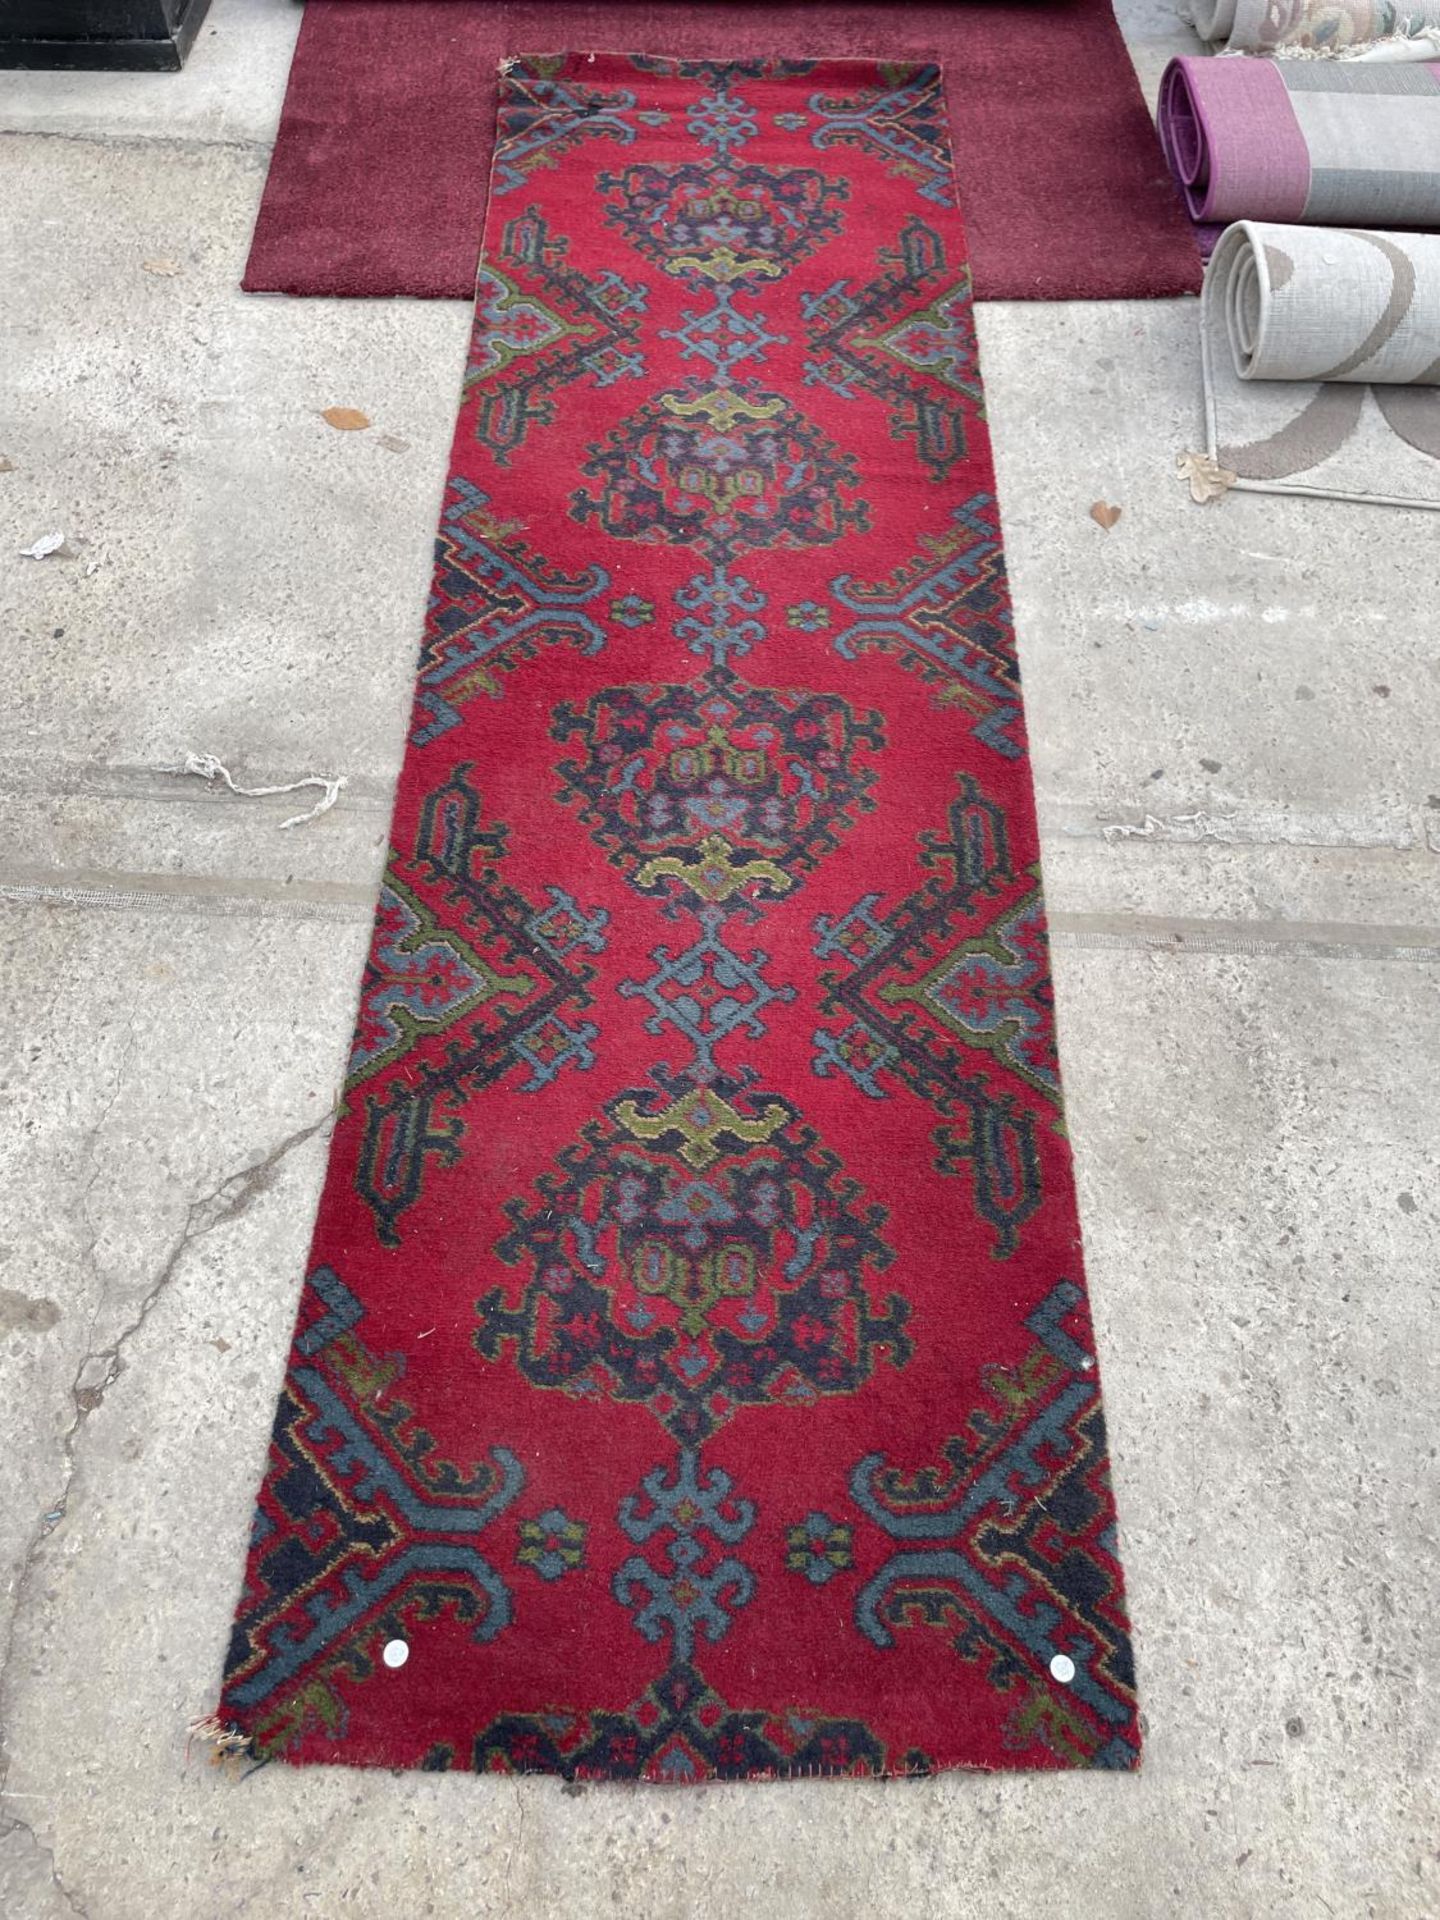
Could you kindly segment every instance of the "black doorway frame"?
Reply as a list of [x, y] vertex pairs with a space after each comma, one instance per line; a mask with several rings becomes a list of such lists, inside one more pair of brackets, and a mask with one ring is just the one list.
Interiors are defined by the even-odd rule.
[[0, 10], [0, 68], [179, 71], [207, 12], [211, 0], [8, 0]]

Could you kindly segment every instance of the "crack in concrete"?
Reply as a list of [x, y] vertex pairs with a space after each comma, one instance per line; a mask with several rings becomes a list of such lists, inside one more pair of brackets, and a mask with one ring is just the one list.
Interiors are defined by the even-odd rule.
[[[91, 1347], [99, 1306], [92, 1320], [84, 1354], [76, 1369], [70, 1390], [76, 1411], [61, 1439], [62, 1477], [58, 1495], [39, 1517], [18, 1566], [13, 1585], [10, 1617], [0, 1658], [0, 1700], [4, 1694], [28, 1592], [44, 1543], [64, 1520], [78, 1468], [77, 1448], [87, 1423], [125, 1368], [125, 1350], [143, 1327], [175, 1277], [191, 1247], [218, 1228], [239, 1218], [273, 1185], [284, 1159], [330, 1124], [336, 1110], [332, 1107], [311, 1123], [291, 1133], [266, 1155], [220, 1181], [212, 1190], [190, 1203], [179, 1236], [127, 1322], [107, 1347]], [[91, 1153], [119, 1096], [132, 1044], [116, 1073], [116, 1083], [89, 1135]], [[0, 1731], [0, 1798], [5, 1798], [11, 1762], [8, 1746]], [[43, 1845], [28, 1824], [11, 1815], [0, 1816], [0, 1835], [21, 1826]], [[100, 1176], [98, 1164], [82, 1195], [81, 1205], [88, 1227], [88, 1197]], [[84, 1913], [55, 1874], [57, 1884], [78, 1913]], [[85, 1257], [93, 1264], [94, 1231]]]
[[18, 1834], [28, 1839], [38, 1855], [54, 1887], [69, 1909], [83, 1920], [90, 1920], [88, 1908], [66, 1883], [59, 1871], [53, 1848], [43, 1840], [30, 1823], [18, 1815], [3, 1813], [0, 1817], [0, 1840]]
[[1051, 942], [1057, 950], [1076, 949], [1161, 952], [1172, 955], [1217, 954], [1432, 963], [1440, 959], [1440, 927], [1305, 921], [1199, 919], [1160, 915], [1091, 913], [1055, 910], [1049, 916]]
[[253, 875], [235, 880], [219, 876], [78, 871], [60, 876], [46, 869], [21, 866], [0, 869], [0, 900], [20, 906], [97, 907], [261, 915], [273, 913], [291, 917], [362, 919], [372, 913], [379, 881], [379, 861], [374, 879], [368, 882], [285, 880]]
[[[98, 1323], [108, 1289], [96, 1256], [101, 1231], [89, 1211], [91, 1196], [101, 1177], [99, 1146], [113, 1111], [119, 1100], [136, 1043], [136, 1020], [133, 1014], [126, 1028], [126, 1043], [114, 1074], [111, 1087], [97, 1118], [87, 1130], [84, 1142], [84, 1154], [90, 1165], [90, 1174], [81, 1189], [76, 1210], [87, 1234], [81, 1258], [92, 1277], [94, 1301], [84, 1342], [84, 1351], [87, 1357], [92, 1348]], [[76, 1387], [72, 1381], [72, 1399]]]
[[[77, 1368], [71, 1390], [78, 1412], [61, 1443], [67, 1454], [78, 1431], [90, 1413], [97, 1409], [123, 1369], [123, 1348], [138, 1333], [169, 1284], [190, 1246], [219, 1226], [239, 1217], [272, 1185], [284, 1157], [329, 1124], [333, 1108], [306, 1127], [289, 1136], [261, 1160], [224, 1179], [213, 1191], [190, 1204], [183, 1228], [159, 1274], [146, 1291], [133, 1318], [108, 1347], [87, 1351]], [[50, 1513], [42, 1517], [42, 1541], [64, 1513], [63, 1498], [55, 1522], [45, 1525]], [[86, 1379], [87, 1369], [104, 1362], [101, 1373]], [[93, 1178], [86, 1190], [86, 1199], [95, 1182]]]
[[179, 152], [202, 153], [221, 151], [268, 159], [273, 150], [274, 138], [215, 137], [139, 132], [130, 133], [104, 132], [84, 129], [0, 127], [0, 140], [30, 140], [125, 149], [161, 149]]

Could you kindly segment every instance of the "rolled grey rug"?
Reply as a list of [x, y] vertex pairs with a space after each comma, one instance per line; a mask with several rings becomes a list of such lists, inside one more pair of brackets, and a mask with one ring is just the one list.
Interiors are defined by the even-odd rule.
[[1209, 264], [1202, 294], [1201, 325], [1209, 458], [1240, 486], [1440, 508], [1440, 235], [1304, 227], [1245, 221], [1226, 229]]
[[1202, 300], [1207, 308], [1217, 305], [1236, 372], [1242, 379], [1440, 385], [1440, 236], [1287, 226], [1243, 221], [1228, 228], [1217, 247], [1206, 275]]

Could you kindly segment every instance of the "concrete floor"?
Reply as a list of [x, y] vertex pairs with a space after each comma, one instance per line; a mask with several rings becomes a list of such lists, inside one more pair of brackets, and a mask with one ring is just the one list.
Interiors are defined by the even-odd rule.
[[[6, 1470], [0, 1536], [7, 1572], [0, 1909], [8, 1916], [343, 1915], [925, 1916], [929, 1919], [1440, 1915], [1436, 1746], [1436, 1275], [1440, 929], [1439, 528], [1429, 516], [1248, 495], [1198, 510], [1172, 475], [1198, 428], [1192, 303], [983, 308], [981, 328], [1027, 684], [1055, 939], [1064, 1057], [1150, 1741], [1139, 1778], [946, 1776], [925, 1783], [566, 1792], [552, 1782], [269, 1768], [242, 1782], [186, 1750], [186, 1723], [210, 1709], [292, 1316], [385, 835], [468, 316], [456, 305], [264, 301], [236, 291], [298, 17], [289, 0], [220, 0], [182, 78], [0, 75], [0, 297], [5, 313], [0, 545], [3, 1030], [0, 1327]], [[241, 802], [165, 772], [188, 748], [215, 752], [252, 781], [343, 773], [343, 804], [311, 827], [280, 833], [286, 802]], [[1187, 36], [1159, 0], [1127, 13], [1146, 82]], [[379, 431], [337, 435], [316, 417], [329, 404], [362, 406]], [[17, 550], [59, 528], [79, 557], [21, 560]], [[1108, 535], [1087, 516], [1097, 497], [1124, 508]]]

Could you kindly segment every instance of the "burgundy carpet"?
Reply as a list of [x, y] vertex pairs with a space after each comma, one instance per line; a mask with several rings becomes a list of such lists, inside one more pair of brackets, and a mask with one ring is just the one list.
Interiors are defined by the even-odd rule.
[[308, 0], [244, 287], [303, 295], [471, 297], [485, 209], [498, 61], [504, 53], [562, 48], [623, 49], [702, 58], [780, 55], [936, 56], [946, 63], [952, 139], [978, 297], [993, 299], [1157, 297], [1197, 291], [1201, 267], [1190, 227], [1165, 163], [1108, 0], [995, 0], [995, 4], [802, 5], [713, 0], [703, 5], [550, 0], [484, 6], [476, 0]]

